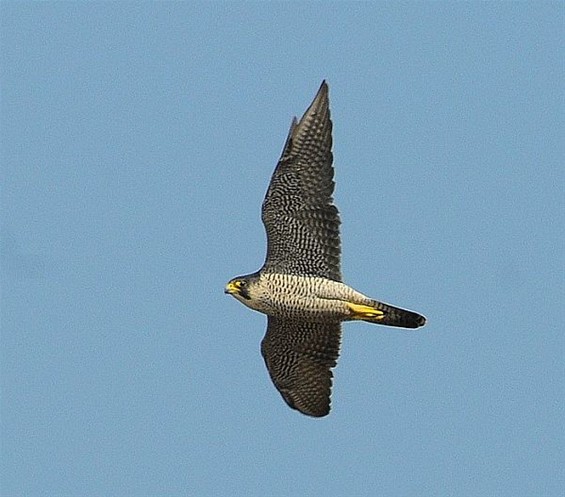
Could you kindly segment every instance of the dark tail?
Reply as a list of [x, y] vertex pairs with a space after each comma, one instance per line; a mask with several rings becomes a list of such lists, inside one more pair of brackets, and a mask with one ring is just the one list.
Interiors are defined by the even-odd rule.
[[377, 301], [373, 301], [374, 308], [384, 313], [384, 315], [377, 318], [362, 319], [365, 321], [390, 326], [406, 328], [417, 328], [425, 325], [426, 319], [423, 315], [407, 310], [399, 308], [383, 303]]

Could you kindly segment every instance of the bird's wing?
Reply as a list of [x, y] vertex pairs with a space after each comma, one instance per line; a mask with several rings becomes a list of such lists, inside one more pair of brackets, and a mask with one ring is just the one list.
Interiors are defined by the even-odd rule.
[[293, 119], [283, 152], [274, 172], [262, 208], [262, 219], [266, 229], [268, 245], [266, 259], [263, 270], [267, 272], [314, 275], [341, 281], [340, 258], [339, 212], [333, 203], [334, 179], [332, 144], [332, 125], [329, 108], [328, 87], [324, 80], [312, 103], [300, 120]]
[[341, 335], [341, 326], [339, 322], [325, 323], [289, 320], [269, 316], [267, 332], [261, 344], [261, 351], [271, 378], [276, 387], [289, 406], [309, 416], [319, 417], [327, 415], [330, 410], [330, 399], [333, 375], [331, 370], [336, 364], [339, 354]]

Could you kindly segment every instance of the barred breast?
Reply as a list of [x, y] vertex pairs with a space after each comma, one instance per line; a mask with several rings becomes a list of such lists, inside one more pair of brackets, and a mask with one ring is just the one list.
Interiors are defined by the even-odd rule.
[[324, 278], [317, 277], [270, 273], [261, 275], [260, 282], [262, 290], [262, 306], [266, 309], [266, 313], [274, 316], [315, 321], [320, 320], [343, 320], [348, 314], [348, 309], [344, 300], [354, 297], [350, 293], [356, 293], [345, 284]]

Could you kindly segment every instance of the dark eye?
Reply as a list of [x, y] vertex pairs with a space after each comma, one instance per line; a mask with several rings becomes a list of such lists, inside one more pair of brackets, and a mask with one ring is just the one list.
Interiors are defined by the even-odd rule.
[[246, 281], [242, 280], [240, 280], [241, 281], [238, 281], [237, 285], [239, 286], [237, 287], [242, 287], [246, 286]]

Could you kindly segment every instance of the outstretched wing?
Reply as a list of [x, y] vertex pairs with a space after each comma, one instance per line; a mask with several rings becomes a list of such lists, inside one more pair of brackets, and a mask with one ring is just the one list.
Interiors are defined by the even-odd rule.
[[309, 416], [319, 417], [327, 415], [330, 410], [330, 399], [333, 375], [331, 370], [336, 364], [339, 354], [341, 335], [341, 327], [339, 322], [321, 323], [289, 320], [269, 316], [267, 332], [261, 344], [261, 351], [271, 378], [276, 387], [289, 406]]
[[332, 125], [329, 108], [328, 87], [324, 80], [312, 103], [300, 120], [293, 120], [281, 158], [273, 174], [262, 208], [262, 219], [266, 229], [268, 246], [263, 272], [271, 272], [320, 276], [341, 281], [340, 260], [340, 237], [339, 232], [340, 220], [338, 210], [333, 204], [334, 177], [332, 147]]

